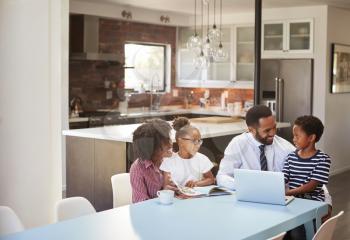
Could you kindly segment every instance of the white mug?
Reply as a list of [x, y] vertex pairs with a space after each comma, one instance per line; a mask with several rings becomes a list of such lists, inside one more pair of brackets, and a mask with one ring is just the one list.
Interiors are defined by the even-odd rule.
[[167, 204], [172, 204], [174, 200], [174, 191], [170, 190], [160, 190], [162, 191], [157, 191], [157, 195], [160, 203], [162, 204], [169, 205]]

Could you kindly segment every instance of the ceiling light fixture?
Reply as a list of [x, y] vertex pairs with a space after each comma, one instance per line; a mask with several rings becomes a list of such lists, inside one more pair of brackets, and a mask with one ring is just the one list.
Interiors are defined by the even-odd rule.
[[[226, 51], [223, 47], [222, 42], [222, 35], [221, 33], [220, 35], [220, 40], [219, 47], [215, 53], [214, 58], [214, 60], [218, 62], [222, 62], [226, 60], [228, 57], [228, 55]], [[222, 0], [220, 0], [220, 32], [222, 33]]]
[[194, 34], [188, 39], [187, 44], [186, 43], [188, 49], [192, 51], [196, 54], [199, 54], [201, 50], [202, 45], [202, 41], [199, 35], [198, 36], [196, 25], [198, 24], [196, 23], [197, 17], [197, 12], [196, 14], [197, 8], [197, 3], [196, 5], [197, 0], [194, 0]]

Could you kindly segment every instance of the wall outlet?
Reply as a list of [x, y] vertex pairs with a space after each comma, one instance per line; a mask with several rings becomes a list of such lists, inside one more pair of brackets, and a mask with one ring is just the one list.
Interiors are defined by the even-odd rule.
[[174, 97], [178, 97], [178, 90], [177, 89], [173, 89], [172, 92], [172, 96]]
[[210, 97], [210, 93], [209, 89], [206, 89], [204, 93], [204, 98], [207, 99]]
[[113, 93], [113, 92], [109, 90], [110, 91], [106, 91], [106, 98], [107, 100], [112, 99]]

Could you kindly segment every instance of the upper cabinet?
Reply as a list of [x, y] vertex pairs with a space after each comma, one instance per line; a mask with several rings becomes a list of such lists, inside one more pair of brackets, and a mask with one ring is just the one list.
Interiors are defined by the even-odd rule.
[[[176, 86], [181, 87], [197, 87], [220, 88], [253, 88], [254, 72], [254, 49], [255, 45], [254, 32], [254, 24], [237, 24], [235, 25], [226, 25], [223, 29], [222, 45], [229, 55], [225, 61], [215, 62], [212, 58], [208, 68], [196, 68], [194, 63], [195, 55], [192, 51], [188, 50], [186, 46], [187, 41], [193, 33], [193, 28], [187, 27], [178, 27], [177, 54], [177, 71]], [[262, 58], [313, 58], [313, 19], [299, 19], [297, 20], [289, 20], [267, 21], [263, 22], [262, 29]], [[199, 30], [198, 35], [202, 36]]]
[[254, 78], [254, 26], [250, 25], [244, 25], [240, 26], [234, 26], [234, 38], [235, 42], [234, 47], [235, 45], [234, 54], [234, 67], [233, 69], [235, 77], [236, 82], [249, 84], [249, 83], [253, 82]]
[[262, 29], [262, 57], [265, 58], [286, 57], [290, 58], [291, 57], [295, 58], [312, 57], [313, 49], [313, 19], [304, 19], [302, 20], [295, 20], [273, 21], [264, 22]]
[[[223, 48], [227, 53], [228, 57], [222, 61], [215, 61], [211, 58], [209, 67], [200, 69], [196, 68], [194, 63], [195, 55], [192, 51], [188, 50], [186, 46], [187, 41], [193, 33], [193, 28], [181, 27], [178, 30], [177, 53], [177, 75], [176, 86], [181, 87], [200, 87], [223, 88], [253, 88], [253, 75], [254, 65], [253, 61], [254, 53], [254, 28], [251, 26], [236, 27], [231, 25], [222, 28], [222, 42]], [[236, 46], [237, 38], [240, 38], [240, 42]], [[200, 32], [197, 33], [201, 36]]]

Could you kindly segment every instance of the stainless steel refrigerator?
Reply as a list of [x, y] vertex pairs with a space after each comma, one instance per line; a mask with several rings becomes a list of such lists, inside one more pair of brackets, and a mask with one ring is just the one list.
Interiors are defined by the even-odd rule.
[[[296, 118], [302, 115], [308, 115], [312, 114], [312, 98], [313, 76], [313, 59], [263, 59], [261, 63], [260, 94], [260, 103], [268, 105], [272, 109], [276, 116], [277, 121], [293, 123]], [[292, 131], [291, 127], [286, 129], [283, 129], [277, 134], [292, 142]]]

